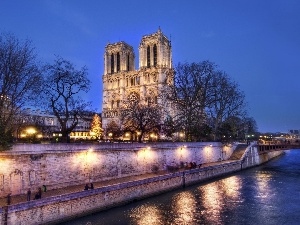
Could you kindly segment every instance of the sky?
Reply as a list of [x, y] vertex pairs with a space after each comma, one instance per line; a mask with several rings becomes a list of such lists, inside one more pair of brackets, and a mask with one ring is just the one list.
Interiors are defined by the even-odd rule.
[[204, 60], [208, 60], [217, 64], [219, 69], [224, 71], [235, 81], [239, 84], [241, 90], [245, 93], [249, 115], [256, 120], [259, 132], [286, 132], [292, 129], [300, 129], [300, 1], [296, 0], [159, 0], [111, 0], [107, 1], [85, 0], [0, 0], [0, 33], [11, 33], [21, 40], [30, 39], [37, 52], [40, 61], [46, 63], [52, 63], [57, 55], [74, 63], [78, 69], [86, 65], [92, 85], [89, 93], [84, 96], [87, 100], [92, 101], [93, 107], [100, 113], [102, 109], [102, 77], [104, 69], [104, 48], [109, 43], [124, 41], [134, 47], [136, 58], [136, 69], [138, 69], [138, 49], [142, 36], [156, 32], [160, 26], [162, 31], [172, 42], [173, 65], [182, 62], [200, 62]]

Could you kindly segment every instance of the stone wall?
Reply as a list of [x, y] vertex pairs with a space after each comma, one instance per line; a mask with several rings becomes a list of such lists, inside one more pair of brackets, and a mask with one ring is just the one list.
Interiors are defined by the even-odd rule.
[[263, 163], [267, 162], [271, 159], [283, 154], [284, 151], [275, 151], [263, 152], [259, 152], [257, 146], [255, 145], [251, 146], [249, 146], [240, 160], [241, 168], [247, 168], [263, 164]]
[[93, 190], [85, 191], [44, 199], [37, 201], [33, 201], [15, 205], [9, 206], [9, 217], [8, 224], [28, 225], [35, 224], [40, 224], [60, 222], [67, 219], [85, 215], [97, 211], [102, 210], [132, 201], [151, 196], [187, 185], [236, 171], [240, 169], [240, 163], [235, 162], [231, 162], [220, 166], [219, 165], [197, 169], [194, 169], [183, 172], [177, 172], [146, 179], [105, 187], [98, 188]]
[[[249, 167], [261, 164], [282, 153], [282, 151], [259, 154], [255, 146], [249, 146], [246, 151], [241, 160], [222, 162], [213, 166], [209, 166], [200, 168], [176, 172], [145, 179], [99, 188], [92, 190], [84, 191], [27, 202], [8, 206], [8, 224], [14, 224], [23, 225], [56, 223], [71, 218], [87, 214], [139, 199], [158, 194], [173, 189], [178, 188], [205, 180], [231, 173]], [[156, 150], [163, 158], [163, 164], [173, 163], [174, 158], [176, 162], [180, 162], [182, 155], [175, 157], [177, 151], [182, 152], [182, 149], [172, 151], [168, 148], [160, 148], [160, 150]], [[188, 162], [194, 152], [191, 150], [186, 150], [185, 158]], [[154, 158], [156, 163], [157, 158], [146, 156], [149, 157], [148, 164]], [[129, 156], [136, 154], [138, 159], [140, 153], [130, 153]], [[134, 168], [133, 173], [141, 172]], [[199, 151], [197, 159], [201, 159]], [[121, 151], [119, 158], [123, 154], [127, 155]], [[216, 158], [219, 154], [212, 154]], [[185, 149], [192, 148], [186, 145]], [[206, 151], [205, 146], [202, 151]], [[1, 209], [3, 219], [3, 209]], [[133, 160], [137, 163], [137, 160]]]
[[227, 159], [231, 154], [235, 146], [224, 146], [220, 143], [166, 143], [144, 144], [133, 144], [103, 143], [91, 145], [85, 144], [57, 144], [31, 145], [27, 144], [17, 145], [10, 151], [0, 153], [0, 197], [6, 196], [9, 192], [15, 195], [25, 193], [30, 186], [33, 191], [45, 184], [48, 190], [69, 186], [141, 174], [153, 172], [155, 170], [164, 170], [170, 165], [174, 166], [178, 165], [182, 162], [196, 162], [197, 164], [213, 162], [223, 159]]

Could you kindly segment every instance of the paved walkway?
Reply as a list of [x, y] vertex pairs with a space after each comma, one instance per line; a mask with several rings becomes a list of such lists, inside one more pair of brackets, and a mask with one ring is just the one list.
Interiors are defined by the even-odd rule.
[[[165, 171], [160, 171], [157, 173], [152, 173], [126, 177], [113, 179], [99, 182], [94, 182], [94, 189], [106, 186], [133, 181], [140, 180], [170, 173], [171, 172]], [[83, 191], [84, 187], [84, 184], [79, 184], [81, 185], [72, 186], [56, 189], [51, 190], [47, 190], [47, 191], [42, 193], [42, 198], [46, 198], [48, 197], [61, 195], [65, 194], [78, 192]], [[11, 196], [11, 204], [15, 204], [28, 201], [26, 199], [26, 194], [22, 194], [22, 195]], [[209, 163], [203, 164], [202, 163], [201, 168], [228, 163], [228, 162], [232, 162], [234, 160], [229, 160], [225, 161], [213, 163]], [[2, 197], [1, 199], [0, 197], [0, 207], [7, 205], [7, 199], [6, 197]], [[32, 190], [31, 199], [33, 199], [35, 194], [37, 190]], [[181, 171], [185, 170], [186, 169], [181, 169]]]

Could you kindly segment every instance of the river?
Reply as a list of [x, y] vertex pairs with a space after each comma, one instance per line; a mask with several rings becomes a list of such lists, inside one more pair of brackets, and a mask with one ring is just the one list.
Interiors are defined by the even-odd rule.
[[69, 225], [159, 225], [191, 225], [202, 224], [255, 225], [287, 225], [300, 224], [300, 150], [286, 151], [285, 154], [263, 165], [239, 172], [228, 176], [163, 194], [109, 210], [101, 212], [74, 220], [62, 224]]

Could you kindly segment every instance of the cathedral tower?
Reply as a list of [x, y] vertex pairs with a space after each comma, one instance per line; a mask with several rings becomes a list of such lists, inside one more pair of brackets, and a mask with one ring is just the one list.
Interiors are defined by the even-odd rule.
[[153, 34], [143, 36], [139, 47], [139, 67], [142, 68], [148, 68], [155, 67], [172, 68], [171, 47], [171, 43], [161, 31], [159, 27], [157, 32]]
[[173, 71], [172, 64], [171, 43], [159, 28], [158, 31], [152, 34], [143, 36], [139, 46], [139, 69], [135, 71], [134, 60], [135, 56], [132, 47], [124, 42], [118, 42], [113, 44], [109, 44], [105, 47], [104, 60], [103, 91], [102, 116], [102, 125], [105, 130], [108, 125], [113, 122], [116, 124], [120, 123], [119, 119], [120, 109], [122, 107], [122, 103], [128, 99], [137, 99], [143, 104], [159, 104], [164, 106], [167, 112], [170, 107], [169, 104], [161, 99], [162, 94], [167, 85], [173, 85]]
[[132, 71], [135, 69], [134, 62], [134, 55], [133, 48], [129, 45], [122, 41], [114, 44], [108, 44], [105, 49], [104, 60], [104, 74], [112, 74], [117, 73], [123, 71]]

